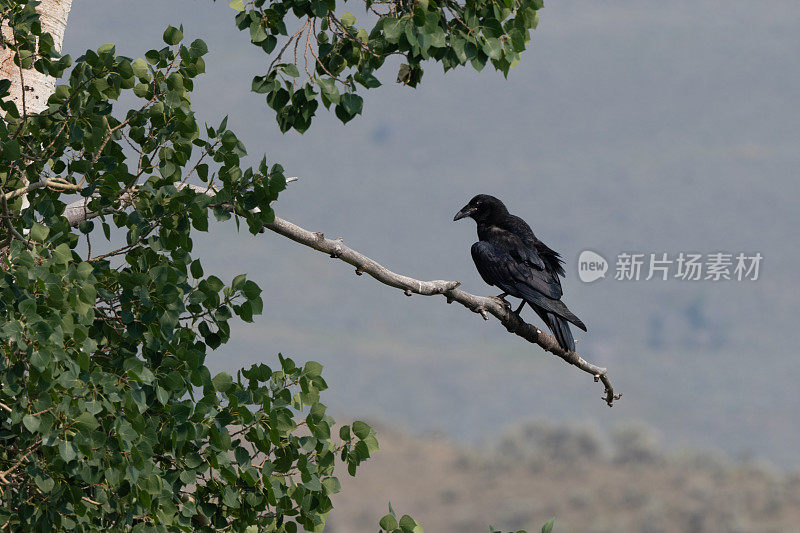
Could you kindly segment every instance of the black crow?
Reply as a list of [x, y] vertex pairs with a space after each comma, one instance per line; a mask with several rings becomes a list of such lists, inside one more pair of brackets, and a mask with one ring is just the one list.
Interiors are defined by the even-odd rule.
[[476, 221], [479, 241], [472, 245], [471, 253], [478, 271], [485, 282], [502, 290], [501, 298], [510, 295], [524, 300], [515, 313], [519, 314], [525, 304], [529, 304], [550, 329], [561, 347], [567, 351], [575, 351], [575, 343], [568, 324], [569, 321], [586, 332], [586, 326], [560, 300], [562, 292], [559, 276], [564, 276], [563, 262], [559, 254], [537, 239], [530, 227], [523, 219], [510, 214], [504, 204], [498, 199], [489, 195], [481, 194], [475, 197], [455, 215], [454, 221], [471, 216]]

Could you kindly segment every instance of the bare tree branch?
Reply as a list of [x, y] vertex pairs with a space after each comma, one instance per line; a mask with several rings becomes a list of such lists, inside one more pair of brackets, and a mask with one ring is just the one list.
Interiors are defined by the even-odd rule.
[[19, 196], [27, 195], [28, 192], [45, 187], [66, 191], [78, 191], [84, 188], [82, 185], [72, 184], [60, 178], [45, 178], [40, 181], [32, 183], [4, 194], [6, 200], [11, 200]]
[[422, 281], [390, 271], [372, 259], [344, 245], [341, 239], [326, 239], [322, 233], [311, 232], [283, 219], [276, 217], [273, 223], [265, 225], [265, 228], [307, 246], [341, 260], [355, 267], [358, 275], [366, 273], [382, 283], [403, 290], [406, 295], [417, 294], [426, 296], [440, 294], [446, 298], [448, 303], [455, 301], [472, 311], [482, 315], [486, 321], [489, 314], [497, 318], [508, 331], [536, 344], [567, 362], [592, 375], [595, 381], [601, 381], [605, 388], [603, 399], [610, 406], [622, 395], [615, 392], [605, 369], [588, 362], [573, 351], [564, 351], [558, 344], [554, 337], [525, 322], [520, 316], [511, 311], [500, 298], [478, 296], [456, 288], [461, 284], [456, 281]]
[[[533, 326], [511, 311], [504, 301], [496, 297], [481, 297], [459, 289], [460, 282], [443, 280], [423, 281], [393, 272], [372, 259], [345, 245], [341, 239], [329, 239], [319, 232], [312, 232], [276, 216], [273, 223], [266, 224], [264, 228], [354, 266], [357, 275], [368, 274], [383, 284], [403, 290], [406, 295], [418, 294], [428, 296], [442, 294], [448, 303], [457, 302], [488, 320], [489, 315], [496, 317], [508, 331], [540, 347], [593, 376], [595, 381], [601, 381], [605, 388], [603, 399], [610, 407], [622, 395], [615, 392], [605, 369], [588, 362], [573, 351], [563, 351], [554, 337]], [[64, 215], [74, 227], [84, 220], [96, 217], [96, 213], [86, 210], [84, 199], [67, 206]], [[215, 191], [200, 186], [179, 184], [178, 189], [187, 186], [200, 193], [214, 195]], [[287, 178], [288, 183], [298, 178]]]

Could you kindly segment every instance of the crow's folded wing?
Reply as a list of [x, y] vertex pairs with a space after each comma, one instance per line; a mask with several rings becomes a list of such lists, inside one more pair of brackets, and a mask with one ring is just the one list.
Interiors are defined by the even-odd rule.
[[479, 273], [486, 283], [499, 287], [503, 291], [518, 297], [524, 297], [533, 291], [549, 299], [558, 300], [562, 295], [562, 290], [557, 275], [537, 267], [534, 260], [538, 258], [533, 251], [525, 251], [521, 254], [519, 249], [511, 249], [485, 241], [479, 241], [472, 246], [471, 250], [472, 256]]
[[522, 236], [518, 235], [507, 229], [496, 226], [490, 226], [481, 231], [479, 229], [479, 238], [483, 241], [491, 243], [497, 251], [507, 254], [514, 262], [523, 263], [535, 270], [545, 270], [546, 265], [538, 253], [536, 247], [526, 243]]
[[551, 249], [537, 238], [530, 227], [524, 220], [519, 217], [509, 214], [500, 222], [498, 227], [518, 237], [524, 246], [532, 252], [540, 263], [542, 263], [544, 268], [561, 276], [565, 276], [563, 265], [563, 261], [558, 253]]

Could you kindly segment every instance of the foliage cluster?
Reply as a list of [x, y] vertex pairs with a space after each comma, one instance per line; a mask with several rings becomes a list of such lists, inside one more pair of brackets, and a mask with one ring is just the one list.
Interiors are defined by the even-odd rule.
[[[272, 204], [286, 185], [282, 167], [263, 158], [255, 167], [242, 164], [247, 150], [224, 120], [216, 127], [198, 125], [190, 99], [197, 77], [205, 71], [206, 44], [199, 39], [187, 43], [181, 28], [167, 27], [162, 45], [135, 59], [118, 54], [114, 45], [106, 44], [73, 60], [58, 53], [51, 36], [43, 32], [34, 0], [1, 1], [4, 47], [12, 50], [20, 74], [31, 68], [61, 80], [42, 113], [34, 114], [8, 97], [11, 80], [0, 80], [0, 264], [0, 528], [31, 531], [61, 530], [208, 531], [214, 530], [321, 531], [340, 483], [333, 469], [341, 461], [351, 475], [379, 447], [372, 428], [360, 421], [333, 431], [334, 422], [319, 399], [326, 386], [318, 362], [300, 364], [280, 355], [278, 365], [259, 364], [235, 373], [211, 376], [205, 359], [230, 339], [230, 320], [253, 321], [265, 304], [261, 288], [243, 273], [227, 282], [206, 271], [201, 259], [193, 256], [193, 238], [213, 221], [232, 220], [256, 234], [275, 219]], [[253, 91], [266, 94], [282, 131], [308, 129], [319, 99], [346, 122], [362, 111], [355, 84], [370, 88], [380, 85], [374, 74], [391, 54], [403, 55], [399, 81], [414, 86], [420, 81], [423, 60], [434, 59], [448, 69], [470, 62], [479, 71], [488, 60], [506, 74], [528, 42], [528, 30], [536, 25], [537, 0], [475, 1], [366, 2], [375, 24], [371, 32], [356, 28], [353, 14], [335, 15], [335, 0], [232, 1], [237, 26], [268, 54], [285, 38], [266, 74], [253, 80]], [[312, 56], [311, 67], [297, 60], [297, 47], [305, 35], [304, 57]], [[280, 62], [294, 42], [295, 62]], [[286, 30], [294, 16], [301, 28], [291, 35]], [[120, 98], [137, 104], [120, 110]], [[299, 84], [301, 65], [309, 78]], [[411, 524], [404, 516], [395, 528]]]

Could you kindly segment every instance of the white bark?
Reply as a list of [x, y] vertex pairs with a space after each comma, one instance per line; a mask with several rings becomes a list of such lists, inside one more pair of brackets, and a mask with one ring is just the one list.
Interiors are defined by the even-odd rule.
[[[13, 44], [15, 40], [9, 27], [3, 23], [2, 33], [8, 47], [4, 49], [0, 48], [0, 76], [12, 81], [10, 92], [11, 98], [16, 104], [21, 116], [39, 113], [46, 109], [49, 96], [55, 91], [55, 79], [31, 69], [20, 70], [13, 62], [14, 53]], [[69, 12], [71, 8], [72, 0], [42, 0], [37, 9], [39, 13], [43, 32], [50, 33], [52, 37], [57, 50], [61, 50]]]
[[[16, 51], [13, 46], [16, 41], [11, 28], [4, 22], [1, 29], [4, 40], [7, 44], [7, 48], [0, 48], [0, 77], [11, 80], [10, 99], [14, 101], [20, 114], [23, 118], [28, 115], [40, 113], [47, 108], [47, 100], [55, 92], [56, 79], [41, 73], [33, 69], [21, 69], [13, 63]], [[42, 0], [37, 8], [43, 32], [48, 33], [52, 36], [56, 50], [61, 50], [69, 12], [71, 8], [72, 0]], [[22, 197], [21, 209], [26, 209], [29, 205], [27, 194]], [[27, 179], [23, 178], [24, 186], [28, 185]]]

